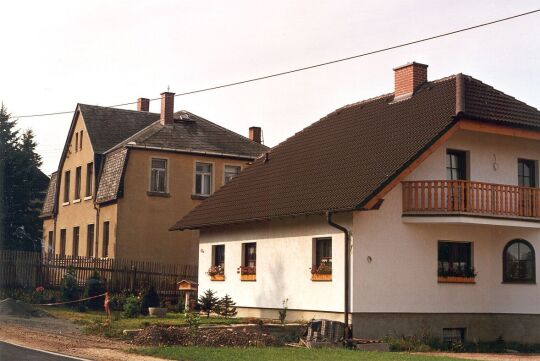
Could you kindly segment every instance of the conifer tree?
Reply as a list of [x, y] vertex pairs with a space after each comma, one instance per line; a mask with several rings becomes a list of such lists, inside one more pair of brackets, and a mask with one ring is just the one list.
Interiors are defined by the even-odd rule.
[[235, 306], [236, 304], [228, 294], [227, 294], [219, 300], [219, 305], [218, 309], [220, 315], [226, 317], [224, 318], [233, 317], [237, 315], [237, 311]]
[[211, 312], [216, 310], [216, 308], [218, 305], [218, 299], [215, 295], [215, 292], [210, 289], [208, 289], [199, 299], [199, 303], [201, 307], [201, 308], [206, 314], [208, 319]]

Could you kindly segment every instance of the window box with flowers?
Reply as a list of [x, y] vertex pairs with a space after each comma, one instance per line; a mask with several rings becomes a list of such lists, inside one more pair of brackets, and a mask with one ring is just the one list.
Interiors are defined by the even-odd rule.
[[332, 281], [332, 262], [331, 258], [322, 259], [319, 265], [313, 265], [311, 268], [311, 281]]
[[439, 269], [438, 274], [438, 283], [459, 283], [472, 284], [476, 283], [475, 278], [477, 274], [474, 269], [474, 267], [469, 267], [461, 268], [457, 267], [459, 268], [445, 270]]
[[256, 267], [254, 266], [240, 266], [237, 271], [240, 275], [241, 282], [242, 281], [256, 281]]
[[224, 272], [224, 268], [220, 265], [216, 266], [211, 266], [206, 273], [210, 276], [211, 281], [224, 281], [225, 279]]

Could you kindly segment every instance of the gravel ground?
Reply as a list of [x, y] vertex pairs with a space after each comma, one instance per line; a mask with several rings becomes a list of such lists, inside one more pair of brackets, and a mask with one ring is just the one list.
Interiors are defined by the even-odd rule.
[[66, 320], [57, 319], [48, 317], [21, 318], [9, 316], [0, 316], [0, 340], [11, 342], [24, 346], [75, 356], [92, 360], [115, 361], [157, 361], [162, 359], [146, 356], [140, 356], [124, 352], [124, 350], [134, 347], [121, 342], [83, 334], [77, 326]]

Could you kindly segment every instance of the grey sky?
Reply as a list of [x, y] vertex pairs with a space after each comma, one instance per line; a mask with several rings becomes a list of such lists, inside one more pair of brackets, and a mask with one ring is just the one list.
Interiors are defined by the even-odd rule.
[[[538, 8], [539, 1], [386, 1], [382, 2], [352, 1], [151, 1], [12, 1], [1, 5], [0, 33], [2, 38], [0, 97], [13, 115], [73, 110], [77, 102], [104, 105], [133, 101], [140, 97], [156, 97], [169, 86], [176, 93], [290, 69], [376, 49]], [[429, 79], [435, 79], [460, 72], [471, 75], [535, 107], [540, 107], [540, 13], [527, 17], [442, 39], [347, 62], [278, 78], [216, 91], [176, 98], [175, 110], [185, 109], [247, 136], [248, 126], [262, 126], [266, 144], [273, 146], [335, 109], [346, 104], [393, 91], [393, 67], [414, 60], [429, 64]], [[48, 175], [56, 169], [71, 119], [70, 115], [20, 119], [20, 128], [34, 128], [44, 162], [43, 169]], [[158, 111], [159, 102], [152, 102], [150, 111]]]

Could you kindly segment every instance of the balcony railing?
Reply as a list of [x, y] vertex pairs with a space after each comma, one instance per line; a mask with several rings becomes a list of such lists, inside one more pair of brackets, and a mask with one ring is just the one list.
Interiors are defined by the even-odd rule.
[[421, 214], [468, 214], [507, 217], [540, 217], [540, 189], [508, 185], [468, 181], [430, 180], [428, 181], [408, 181], [402, 182], [403, 194], [403, 213], [412, 215]]

